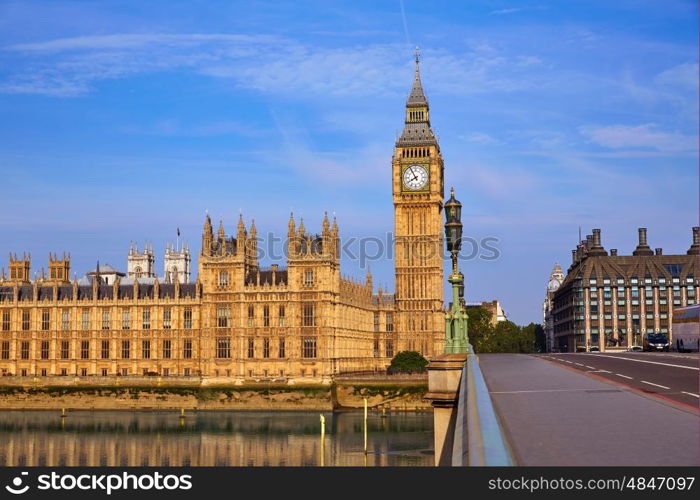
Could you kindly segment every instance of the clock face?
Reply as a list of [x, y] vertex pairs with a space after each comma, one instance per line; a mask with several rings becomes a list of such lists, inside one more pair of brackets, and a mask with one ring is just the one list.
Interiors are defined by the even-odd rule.
[[419, 165], [411, 165], [406, 168], [403, 173], [403, 182], [406, 187], [412, 190], [419, 190], [426, 186], [428, 179], [428, 173], [424, 167]]

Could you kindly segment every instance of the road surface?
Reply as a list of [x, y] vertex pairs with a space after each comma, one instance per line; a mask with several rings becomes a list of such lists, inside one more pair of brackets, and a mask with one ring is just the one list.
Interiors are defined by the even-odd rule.
[[698, 354], [625, 352], [623, 353], [568, 353], [544, 355], [545, 358], [568, 365], [572, 368], [589, 373], [617, 382], [623, 383], [635, 389], [651, 394], [655, 394], [697, 408], [699, 401], [698, 391], [700, 370]]
[[[587, 374], [577, 365], [525, 354], [480, 354], [479, 360], [491, 396], [505, 431], [517, 465], [532, 466], [634, 466], [674, 465], [694, 466], [699, 464], [700, 415], [696, 408], [666, 399], [600, 377], [602, 372]], [[595, 371], [585, 366], [597, 368], [593, 360], [599, 360], [599, 364], [612, 361], [582, 353], [581, 358], [555, 354], [562, 359], [570, 357], [582, 363], [585, 371]], [[647, 365], [630, 361], [614, 361], [625, 364], [634, 380], [639, 374], [630, 365]], [[653, 380], [670, 383], [668, 377]], [[618, 377], [623, 383], [631, 380]]]

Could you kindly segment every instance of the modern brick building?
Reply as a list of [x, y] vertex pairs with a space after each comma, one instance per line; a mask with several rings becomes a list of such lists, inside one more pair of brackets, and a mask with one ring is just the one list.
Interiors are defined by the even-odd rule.
[[694, 227], [692, 231], [692, 243], [686, 254], [664, 255], [661, 248], [651, 249], [648, 244], [646, 228], [638, 228], [639, 242], [632, 255], [619, 255], [616, 248], [606, 251], [602, 245], [600, 229], [596, 229], [572, 251], [572, 263], [564, 280], [554, 293], [552, 313], [555, 343], [554, 347], [568, 352], [598, 350], [603, 351], [642, 346], [643, 336], [649, 333], [665, 333], [673, 340], [673, 308], [696, 304], [699, 292], [698, 260], [700, 253], [700, 228]]

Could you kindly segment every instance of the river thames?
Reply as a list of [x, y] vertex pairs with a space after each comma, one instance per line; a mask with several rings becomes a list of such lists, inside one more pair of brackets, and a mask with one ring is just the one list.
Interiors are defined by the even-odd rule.
[[213, 411], [187, 412], [183, 419], [178, 412], [70, 411], [63, 419], [58, 411], [2, 411], [0, 415], [0, 465], [11, 466], [322, 466], [433, 466], [433, 412], [395, 412], [384, 416], [371, 412], [368, 417], [367, 445], [368, 453], [364, 453], [363, 412], [325, 413], [325, 439], [321, 439], [320, 412], [253, 412]]

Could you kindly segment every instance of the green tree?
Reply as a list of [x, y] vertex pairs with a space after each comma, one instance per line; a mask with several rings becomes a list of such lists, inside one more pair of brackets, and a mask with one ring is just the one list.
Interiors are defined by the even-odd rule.
[[538, 333], [542, 329], [540, 325], [532, 323], [524, 327], [521, 327], [510, 321], [498, 322], [492, 329], [489, 335], [481, 341], [478, 351], [475, 346], [476, 352], [485, 353], [528, 353], [535, 352], [535, 345]]
[[471, 307], [467, 310], [468, 318], [468, 332], [469, 340], [476, 352], [488, 352], [483, 349], [485, 349], [493, 332], [493, 328], [491, 322], [492, 317], [491, 312], [481, 306], [476, 307]]
[[527, 333], [528, 339], [533, 338], [533, 342], [534, 352], [545, 352], [546, 348], [546, 341], [545, 337], [544, 330], [541, 324], [531, 323], [524, 327], [522, 332]]
[[418, 351], [401, 351], [394, 356], [388, 369], [388, 373], [417, 373], [424, 372], [428, 364], [427, 359], [422, 356]]

